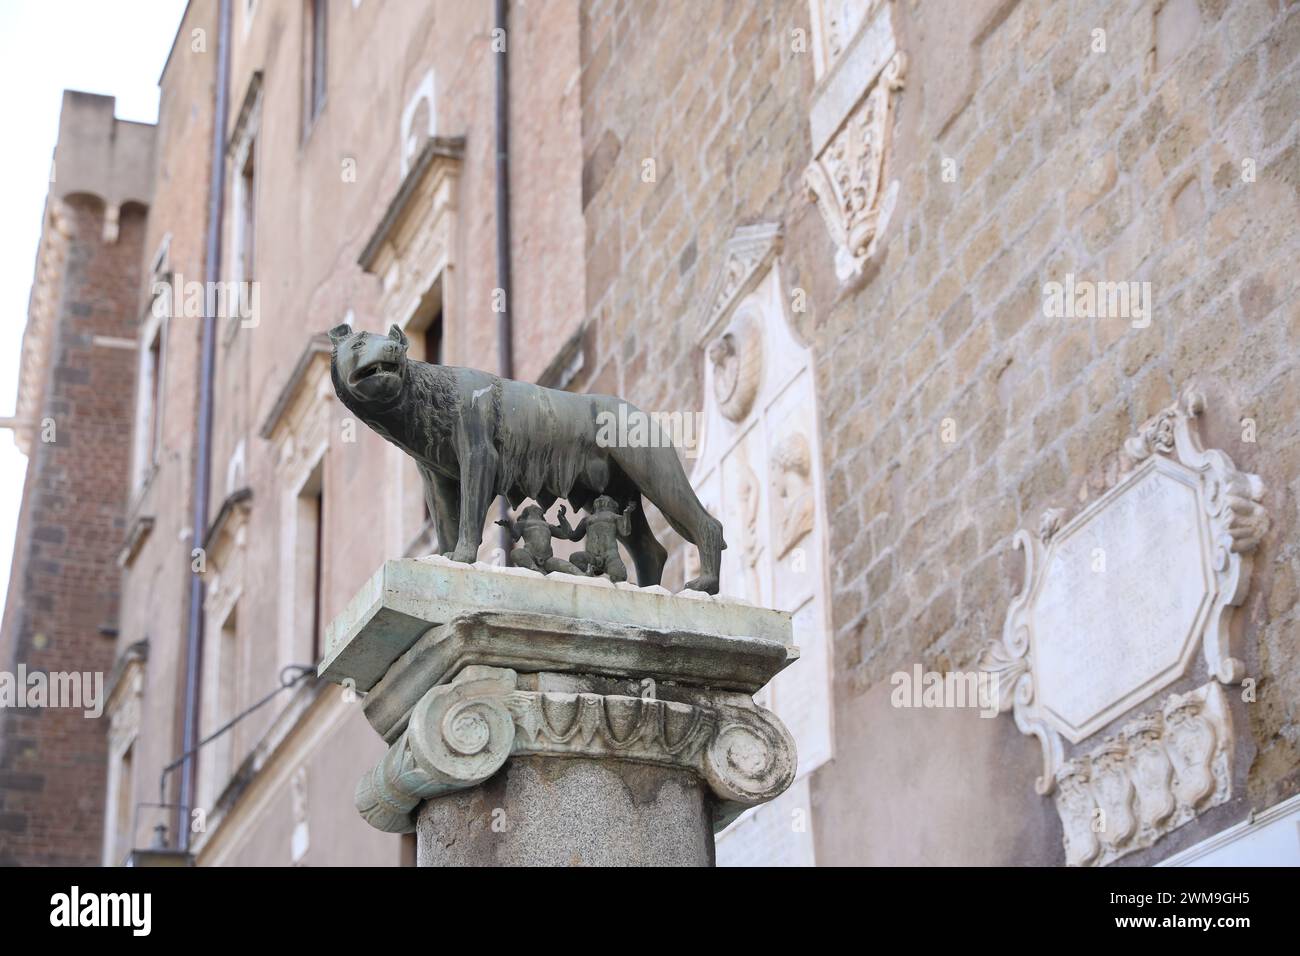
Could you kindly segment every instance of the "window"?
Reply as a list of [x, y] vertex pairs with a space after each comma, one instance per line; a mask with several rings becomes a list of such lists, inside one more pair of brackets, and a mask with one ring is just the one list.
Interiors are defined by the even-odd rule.
[[254, 312], [258, 300], [254, 283], [256, 276], [256, 238], [258, 195], [258, 169], [260, 118], [262, 99], [262, 72], [256, 70], [249, 82], [231, 139], [229, 177], [227, 196], [226, 234], [227, 298], [224, 304], [227, 313], [223, 341], [228, 346], [233, 339], [234, 331], [245, 324], [245, 320], [257, 321]]
[[250, 139], [246, 155], [239, 173], [238, 242], [236, 253], [238, 257], [239, 279], [243, 281], [250, 281], [254, 278], [255, 228], [256, 221], [255, 214], [256, 190], [255, 174], [256, 140]]
[[443, 324], [443, 281], [440, 275], [425, 292], [403, 327], [411, 343], [409, 358], [437, 364], [444, 361]]
[[134, 740], [131, 740], [114, 763], [110, 765], [109, 809], [110, 815], [108, 819], [112, 830], [107, 836], [103, 863], [108, 866], [118, 865], [132, 847], [134, 840], [133, 825], [134, 821], [133, 768]]
[[327, 0], [307, 0], [307, 34], [305, 38], [304, 82], [305, 102], [303, 132], [304, 140], [323, 108], [325, 99], [327, 74]]
[[[242, 647], [240, 636], [238, 605], [237, 599], [219, 620], [221, 626], [207, 631], [204, 638], [200, 700], [200, 739], [205, 739], [234, 719], [241, 705]], [[197, 758], [197, 807], [209, 812], [213, 809], [235, 770], [238, 727], [233, 727], [198, 750]]]
[[133, 838], [132, 829], [133, 808], [132, 794], [134, 741], [126, 750], [121, 757], [117, 780], [115, 831], [118, 836], [119, 846], [130, 846]]
[[318, 662], [323, 652], [323, 630], [326, 623], [323, 604], [323, 561], [324, 509], [323, 460], [317, 464], [297, 495], [295, 571], [297, 607], [304, 609], [297, 627], [294, 663]]
[[[235, 717], [239, 704], [238, 686], [239, 668], [239, 643], [238, 606], [232, 609], [221, 626], [217, 692], [218, 700], [216, 725], [209, 729], [208, 734], [214, 732]], [[213, 783], [217, 789], [210, 795], [216, 798], [233, 771], [234, 727], [216, 740], [212, 745], [215, 749], [215, 776]]]
[[442, 317], [440, 311], [426, 326], [422, 331], [421, 336], [422, 353], [420, 357], [422, 361], [438, 364], [442, 364]]
[[148, 372], [149, 401], [147, 411], [146, 431], [150, 464], [156, 463], [160, 434], [161, 410], [161, 398], [162, 336], [160, 328], [155, 331], [147, 350], [146, 365]]
[[[151, 310], [151, 317], [144, 327], [138, 372], [135, 424], [133, 475], [133, 487], [137, 492], [147, 483], [158, 460], [162, 429], [165, 313], [170, 307], [166, 310]], [[166, 291], [160, 294], [169, 297], [172, 292]]]
[[318, 662], [322, 656], [322, 633], [324, 624], [322, 611], [323, 583], [322, 565], [323, 557], [323, 493], [319, 489], [312, 498], [315, 510], [314, 522], [315, 528], [314, 559], [312, 571], [313, 577], [313, 592], [312, 609], [313, 613], [311, 662]]
[[128, 646], [120, 660], [121, 669], [113, 691], [106, 702], [107, 734], [107, 785], [105, 791], [102, 862], [106, 866], [119, 866], [136, 841], [138, 821], [134, 782], [134, 747], [139, 734], [145, 680], [144, 663], [148, 644], [147, 639]]
[[[410, 343], [408, 355], [411, 359], [438, 364], [444, 361], [442, 298], [442, 282], [440, 278], [425, 294], [405, 328]], [[427, 547], [418, 537], [426, 530], [432, 518], [423, 490], [423, 482], [417, 482], [409, 471], [403, 478], [403, 511], [407, 534], [417, 536], [412, 546], [418, 548]], [[444, 549], [449, 546], [439, 543], [438, 547]]]

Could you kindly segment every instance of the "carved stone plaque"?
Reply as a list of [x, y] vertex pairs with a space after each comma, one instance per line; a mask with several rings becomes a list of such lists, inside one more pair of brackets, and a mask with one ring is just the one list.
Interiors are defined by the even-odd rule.
[[[1251, 571], [1251, 555], [1268, 526], [1267, 516], [1260, 502], [1265, 490], [1258, 476], [1238, 471], [1224, 451], [1203, 448], [1196, 425], [1205, 399], [1189, 390], [1178, 403], [1153, 416], [1125, 445], [1108, 490], [1067, 521], [1061, 508], [1045, 513], [1037, 534], [1019, 530], [1014, 545], [1025, 552], [1025, 583], [1009, 610], [1001, 638], [986, 648], [979, 666], [999, 675], [999, 706], [1013, 711], [1018, 729], [1040, 738], [1045, 768], [1035, 787], [1044, 795], [1060, 787], [1063, 769], [1078, 768], [1077, 752], [1067, 765], [1064, 740], [1078, 745], [1189, 673], [1199, 648], [1211, 679], [1225, 685], [1241, 682], [1245, 666], [1232, 646], [1231, 613], [1245, 598]], [[1084, 853], [1076, 836], [1070, 862], [1101, 862], [1114, 857], [1093, 848]], [[1057, 807], [1081, 803], [1076, 795]], [[1190, 814], [1205, 808], [1198, 797]], [[1092, 771], [1110, 766], [1103, 759]]]
[[1195, 473], [1163, 459], [1151, 458], [1138, 472], [1095, 503], [1049, 542], [1036, 592], [1031, 598], [1029, 624], [1043, 714], [1074, 744], [1178, 678], [1195, 650], [1195, 639], [1208, 609], [1213, 586], [1207, 516], [1199, 504]]

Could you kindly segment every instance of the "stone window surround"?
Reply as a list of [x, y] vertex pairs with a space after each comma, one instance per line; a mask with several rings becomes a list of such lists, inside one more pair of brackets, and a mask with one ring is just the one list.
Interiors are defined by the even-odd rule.
[[[138, 341], [137, 380], [133, 429], [131, 484], [134, 506], [129, 510], [133, 513], [145, 497], [160, 460], [161, 438], [165, 413], [165, 403], [160, 400], [166, 394], [167, 354], [170, 323], [167, 315], [154, 309], [155, 298], [151, 297], [143, 317]], [[150, 361], [157, 344], [157, 362]], [[170, 282], [169, 275], [158, 281]]]
[[[226, 191], [226, 254], [224, 258], [226, 273], [241, 295], [243, 282], [250, 278], [244, 274], [244, 219], [242, 212], [246, 200], [243, 170], [260, 136], [260, 123], [263, 99], [263, 72], [259, 70], [252, 74], [234, 127], [231, 133], [227, 153], [228, 187]], [[228, 347], [241, 323], [239, 316], [241, 303], [235, 301], [227, 304], [230, 314], [221, 338]], [[259, 208], [260, 177], [253, 173], [254, 256], [256, 256], [255, 237], [256, 216]], [[255, 171], [258, 157], [254, 154]]]
[[241, 12], [243, 36], [246, 40], [250, 33], [252, 24], [257, 12], [259, 5], [258, 0], [243, 0], [241, 7]]
[[[148, 655], [148, 640], [143, 640], [128, 647], [118, 661], [110, 681], [105, 711], [109, 723], [107, 773], [102, 862], [106, 866], [116, 866], [132, 847], [119, 847], [116, 822], [121, 812], [119, 800], [123, 792], [121, 776], [125, 766], [124, 758], [139, 736], [142, 703], [145, 685], [145, 665]], [[134, 781], [127, 781], [127, 792], [134, 801]], [[129, 833], [125, 835], [129, 844], [136, 836]], [[135, 809], [132, 805], [130, 818], [135, 819]]]
[[[209, 544], [207, 558], [207, 583], [204, 604], [206, 638], [201, 671], [201, 699], [204, 703], [201, 719], [201, 737], [211, 733], [235, 715], [247, 702], [247, 641], [241, 641], [240, 656], [233, 663], [233, 701], [228, 713], [218, 710], [221, 697], [218, 686], [223, 673], [224, 633], [226, 623], [238, 609], [243, 595], [246, 536], [252, 491], [243, 487], [225, 498], [213, 520], [205, 539]], [[214, 743], [198, 753], [200, 806], [209, 814], [235, 768], [234, 760], [228, 761], [224, 767], [219, 766]], [[235, 752], [236, 738], [229, 736], [224, 745]], [[220, 771], [225, 779], [215, 781], [210, 779], [214, 771]]]
[[[298, 0], [302, 12], [301, 35], [301, 122], [300, 149], [306, 147], [328, 105], [328, 62], [329, 32], [328, 25], [330, 4], [325, 0]], [[318, 51], [316, 46], [316, 35], [318, 27], [322, 33], [322, 48]], [[317, 85], [318, 53], [321, 61], [320, 66], [319, 89]], [[317, 15], [323, 15], [323, 23], [317, 20]]]
[[300, 496], [317, 468], [323, 471], [330, 442], [330, 412], [333, 400], [333, 390], [329, 375], [330, 346], [325, 335], [318, 334], [310, 337], [284, 388], [278, 396], [260, 431], [260, 436], [273, 444], [279, 515], [278, 587], [281, 596], [277, 614], [278, 667], [304, 663], [311, 646], [302, 647], [300, 610], [291, 596], [296, 594], [301, 571], [297, 555]]
[[[444, 355], [454, 355], [456, 324], [447, 307], [454, 302], [454, 253], [458, 231], [458, 187], [465, 142], [463, 138], [428, 137], [357, 260], [362, 269], [380, 278], [381, 288], [380, 313], [383, 325], [396, 324], [404, 329], [418, 311], [423, 300], [439, 282], [442, 286]], [[413, 272], [415, 264], [407, 255], [421, 239], [433, 255], [418, 261], [421, 271]]]

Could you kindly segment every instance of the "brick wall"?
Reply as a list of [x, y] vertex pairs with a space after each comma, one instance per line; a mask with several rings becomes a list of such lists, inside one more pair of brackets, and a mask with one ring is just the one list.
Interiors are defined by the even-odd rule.
[[[117, 242], [102, 242], [103, 206], [98, 200], [76, 195], [65, 202], [72, 232], [41, 415], [54, 421], [53, 441], [34, 441], [20, 519], [26, 532], [19, 535], [9, 600], [17, 605], [1, 644], [3, 670], [102, 672], [106, 681], [113, 662], [113, 638], [100, 630], [117, 627], [119, 590], [118, 551], [122, 546], [136, 351], [94, 344], [94, 336], [129, 338], [133, 335], [145, 216], [138, 205], [123, 209]], [[34, 865], [92, 865], [100, 860], [105, 775], [106, 720], [85, 719], [81, 709], [29, 709], [0, 711], [0, 863]]]

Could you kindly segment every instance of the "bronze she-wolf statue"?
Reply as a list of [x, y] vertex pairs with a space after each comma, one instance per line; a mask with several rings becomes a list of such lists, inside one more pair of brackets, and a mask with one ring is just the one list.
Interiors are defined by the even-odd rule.
[[425, 363], [407, 358], [408, 339], [395, 324], [386, 336], [338, 326], [328, 332], [332, 345], [331, 376], [340, 401], [379, 434], [415, 459], [443, 554], [456, 561], [475, 562], [488, 512], [496, 495], [504, 495], [514, 508], [530, 497], [546, 510], [561, 497], [577, 508], [589, 509], [602, 494], [613, 499], [630, 518], [619, 529], [619, 539], [633, 559], [639, 586], [659, 584], [667, 553], [651, 531], [643, 507], [626, 508], [645, 497], [657, 506], [673, 529], [699, 549], [701, 573], [685, 587], [717, 594], [721, 552], [726, 547], [720, 522], [707, 512], [690, 486], [674, 448], [663, 442], [634, 447], [601, 445], [597, 440], [599, 415], [636, 412], [615, 396], [577, 394], [507, 379], [478, 370]]

